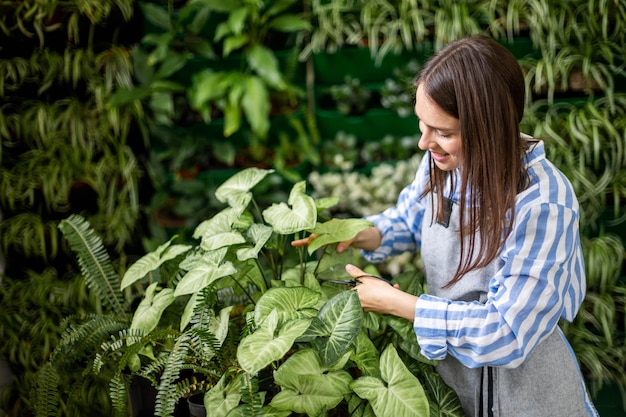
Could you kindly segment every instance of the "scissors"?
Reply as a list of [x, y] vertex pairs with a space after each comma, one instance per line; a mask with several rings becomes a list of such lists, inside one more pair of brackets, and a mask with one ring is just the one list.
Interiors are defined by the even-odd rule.
[[382, 277], [376, 275], [368, 274], [363, 274], [352, 278], [352, 279], [347, 280], [343, 280], [325, 279], [322, 281], [338, 284], [346, 285], [352, 287], [354, 287], [362, 282], [357, 280], [360, 278], [367, 277], [375, 278], [383, 281], [387, 283], [391, 286], [393, 286], [393, 284], [386, 279]]

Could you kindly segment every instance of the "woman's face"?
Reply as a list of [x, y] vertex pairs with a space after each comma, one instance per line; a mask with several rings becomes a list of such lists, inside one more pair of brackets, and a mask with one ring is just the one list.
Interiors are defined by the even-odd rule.
[[415, 113], [419, 120], [419, 128], [422, 134], [418, 145], [420, 149], [430, 151], [431, 156], [439, 168], [445, 171], [449, 171], [457, 168], [461, 166], [461, 154], [462, 144], [459, 120], [443, 111], [440, 107], [425, 94], [424, 89], [418, 86], [416, 93]]

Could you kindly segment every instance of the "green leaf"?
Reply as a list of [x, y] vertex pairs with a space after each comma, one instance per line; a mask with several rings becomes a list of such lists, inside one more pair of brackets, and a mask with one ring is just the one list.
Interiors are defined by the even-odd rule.
[[[272, 50], [260, 44], [255, 44], [247, 50], [246, 57], [250, 68], [256, 72], [268, 85], [279, 90], [284, 90], [286, 86], [282, 73], [281, 73], [278, 61]], [[264, 87], [264, 82], [259, 81]]]
[[246, 7], [242, 7], [237, 9], [230, 12], [228, 18], [227, 23], [232, 33], [237, 35], [242, 34], [245, 28], [246, 24], [246, 20], [248, 17], [250, 9]]
[[316, 352], [310, 348], [296, 352], [282, 364], [274, 374], [275, 382], [281, 386], [281, 390], [272, 400], [270, 404], [280, 410], [289, 410], [299, 413], [305, 413], [311, 416], [321, 415], [322, 411], [333, 409], [342, 401], [344, 396], [351, 392], [350, 385], [352, 378], [346, 371], [338, 370], [330, 370], [324, 366]]
[[225, 203], [234, 208], [242, 210], [247, 207], [252, 198], [252, 193], [249, 191], [268, 175], [274, 172], [274, 170], [267, 170], [255, 168], [248, 168], [239, 172], [231, 177], [218, 187], [215, 192], [215, 196], [220, 203]]
[[151, 91], [148, 87], [137, 87], [129, 89], [119, 88], [113, 93], [109, 99], [109, 105], [115, 107], [119, 106], [139, 100], [142, 100], [148, 97]]
[[284, 203], [275, 204], [263, 211], [263, 217], [267, 223], [271, 225], [276, 233], [286, 235], [306, 230], [310, 230], [314, 228], [317, 221], [317, 212], [314, 200], [305, 193], [306, 182], [302, 181], [295, 184], [292, 189], [289, 196], [288, 203], [291, 207]]
[[261, 79], [255, 76], [249, 76], [242, 87], [241, 106], [253, 132], [262, 138], [266, 137], [269, 130], [269, 124], [270, 102], [268, 89]]
[[408, 370], [398, 355], [394, 347], [390, 343], [381, 355], [381, 370], [382, 380], [376, 377], [364, 376], [352, 382], [351, 387], [361, 398], [368, 400], [377, 416], [429, 416], [429, 403], [422, 386], [418, 379]]
[[245, 337], [240, 343], [237, 350], [237, 358], [242, 368], [250, 374], [255, 375], [262, 369], [274, 361], [281, 359], [291, 348], [295, 340], [305, 332], [310, 325], [311, 319], [298, 319], [287, 322], [281, 327], [277, 336], [274, 336], [278, 323], [278, 313], [274, 310], [265, 319], [254, 333]]
[[[234, 222], [239, 218], [241, 211], [233, 209], [232, 207], [227, 207], [213, 216], [212, 218], [205, 220], [198, 225], [194, 231], [192, 237], [196, 239], [201, 239], [204, 243], [200, 246], [205, 250], [214, 250], [222, 247], [246, 241], [240, 233], [232, 230]], [[224, 243], [220, 240], [225, 240], [230, 243]]]
[[250, 42], [250, 38], [248, 34], [241, 34], [227, 37], [224, 41], [223, 54], [224, 57], [228, 56], [232, 51], [235, 51], [241, 48]]
[[224, 417], [233, 409], [238, 405], [241, 399], [241, 394], [238, 392], [244, 383], [244, 375], [242, 374], [237, 375], [227, 386], [225, 386], [226, 374], [224, 374], [217, 383], [208, 391], [204, 394], [204, 404], [207, 416], [216, 417]]
[[144, 2], [140, 2], [139, 4], [142, 10], [142, 16], [144, 16], [150, 24], [151, 24], [162, 30], [169, 31], [172, 29], [171, 25], [170, 16], [166, 8], [157, 5], [152, 3]]
[[133, 329], [140, 329], [148, 333], [155, 329], [159, 322], [163, 312], [174, 300], [175, 298], [173, 290], [168, 288], [162, 290], [155, 295], [155, 293], [158, 283], [155, 282], [147, 288], [144, 298], [138, 306], [133, 318], [130, 328]]
[[318, 223], [312, 232], [320, 235], [312, 241], [308, 248], [309, 255], [311, 254], [316, 250], [323, 246], [352, 239], [361, 231], [370, 227], [373, 225], [370, 221], [363, 219], [333, 219], [323, 223]]
[[189, 245], [174, 245], [170, 247], [172, 241], [175, 237], [171, 240], [161, 245], [155, 250], [147, 254], [142, 257], [129, 267], [124, 276], [121, 283], [121, 289], [125, 288], [144, 277], [149, 273], [157, 269], [164, 263], [186, 252], [193, 247]]
[[155, 76], [157, 79], [161, 79], [166, 78], [171, 76], [179, 70], [185, 66], [189, 54], [182, 54], [169, 50], [161, 63], [161, 64], [156, 72]]
[[313, 309], [316, 305], [320, 297], [320, 293], [304, 287], [299, 286], [297, 287], [272, 288], [265, 292], [256, 305], [254, 319], [258, 323], [264, 320], [273, 312], [277, 315], [279, 325], [287, 321], [299, 318], [309, 318], [317, 316], [317, 310]]
[[273, 229], [271, 227], [261, 224], [256, 223], [251, 225], [247, 233], [248, 237], [254, 244], [254, 248], [244, 248], [237, 250], [236, 254], [238, 260], [243, 261], [250, 259], [258, 259], [258, 254], [262, 249], [273, 233]]
[[283, 32], [289, 32], [306, 31], [312, 28], [311, 24], [303, 18], [296, 15], [291, 14], [287, 14], [276, 17], [268, 22], [268, 27], [275, 30]]
[[220, 278], [234, 274], [238, 271], [231, 262], [227, 262], [221, 263], [220, 259], [216, 257], [215, 253], [225, 253], [225, 251], [210, 251], [205, 254], [192, 269], [185, 274], [177, 285], [175, 291], [176, 296], [195, 293], [203, 289]]
[[337, 205], [340, 200], [340, 197], [336, 196], [334, 197], [325, 197], [316, 199], [315, 202], [318, 211], [322, 211], [333, 207]]
[[368, 335], [362, 330], [354, 341], [355, 351], [351, 357], [365, 377], [366, 376], [380, 377], [380, 369], [379, 354], [374, 344]]
[[318, 320], [313, 321], [307, 335], [323, 336], [318, 340], [320, 357], [325, 365], [330, 366], [339, 360], [348, 350], [360, 332], [363, 318], [363, 311], [356, 291], [344, 291], [327, 301], [318, 313]]

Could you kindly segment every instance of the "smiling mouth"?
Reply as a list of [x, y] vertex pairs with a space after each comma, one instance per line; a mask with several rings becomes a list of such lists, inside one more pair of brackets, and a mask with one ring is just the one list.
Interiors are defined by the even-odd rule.
[[431, 151], [431, 156], [435, 161], [439, 161], [440, 162], [446, 159], [449, 155], [450, 154], [444, 153], [439, 153]]

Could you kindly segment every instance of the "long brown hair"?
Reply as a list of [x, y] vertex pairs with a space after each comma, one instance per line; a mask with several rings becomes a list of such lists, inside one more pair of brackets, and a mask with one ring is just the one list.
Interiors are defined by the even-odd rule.
[[[525, 87], [522, 71], [515, 57], [504, 47], [490, 38], [479, 35], [457, 40], [446, 45], [427, 62], [415, 81], [442, 110], [460, 121], [462, 146], [460, 217], [461, 258], [455, 274], [446, 286], [454, 285], [466, 272], [486, 266], [498, 256], [510, 231], [513, 220], [516, 195], [527, 187], [528, 179], [523, 163], [524, 148], [518, 127], [523, 115]], [[447, 173], [438, 168], [431, 159], [431, 183], [426, 193], [436, 191], [438, 207], [443, 207], [444, 190]]]

